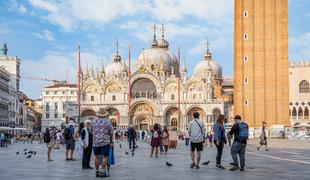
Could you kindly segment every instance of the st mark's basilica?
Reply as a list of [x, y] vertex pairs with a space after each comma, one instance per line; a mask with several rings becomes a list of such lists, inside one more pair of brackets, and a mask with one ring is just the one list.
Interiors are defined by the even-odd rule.
[[[201, 113], [201, 118], [204, 122], [208, 130], [211, 130], [214, 122], [218, 115], [224, 112], [224, 101], [221, 97], [222, 85], [222, 70], [219, 64], [213, 61], [211, 52], [208, 47], [202, 55], [202, 59], [194, 68], [192, 76], [188, 76], [185, 61], [180, 69], [180, 83], [178, 70], [179, 66], [178, 59], [175, 54], [169, 47], [169, 43], [165, 38], [163, 27], [162, 26], [161, 39], [157, 40], [155, 29], [154, 35], [149, 48], [143, 49], [138, 57], [133, 69], [129, 70], [126, 56], [126, 62], [119, 52], [117, 47], [113, 61], [105, 67], [102, 63], [100, 68], [95, 72], [93, 67], [91, 68], [85, 67], [81, 75], [82, 79], [81, 94], [81, 121], [84, 121], [87, 117], [92, 116], [101, 108], [106, 109], [110, 114], [110, 119], [115, 127], [119, 129], [125, 129], [131, 124], [137, 129], [149, 129], [155, 122], [165, 126], [183, 131], [186, 127], [187, 123], [192, 120], [192, 114], [197, 111]], [[180, 106], [180, 112], [177, 110]]]

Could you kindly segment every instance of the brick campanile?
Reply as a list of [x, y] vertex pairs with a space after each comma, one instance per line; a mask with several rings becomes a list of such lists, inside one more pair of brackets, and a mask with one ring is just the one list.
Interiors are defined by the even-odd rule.
[[234, 40], [234, 108], [235, 114], [240, 114], [244, 120], [248, 123], [250, 127], [261, 127], [263, 121], [267, 122], [269, 126], [277, 124], [289, 126], [289, 92], [288, 69], [288, 4], [287, 0], [235, 0], [235, 17]]

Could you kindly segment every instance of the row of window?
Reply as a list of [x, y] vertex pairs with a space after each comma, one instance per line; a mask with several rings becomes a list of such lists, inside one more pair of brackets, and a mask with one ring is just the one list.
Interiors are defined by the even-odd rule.
[[[45, 116], [46, 119], [49, 119], [50, 117], [50, 113], [46, 113]], [[54, 113], [54, 118], [59, 118], [58, 113]], [[62, 118], [65, 118], [65, 114], [62, 114]]]
[[[48, 95], [52, 94], [56, 95], [60, 93], [61, 91], [46, 91], [45, 94]], [[70, 94], [73, 95], [75, 94], [75, 91], [70, 91]], [[66, 91], [62, 91], [62, 96], [63, 95], [67, 94], [66, 93]]]
[[[45, 110], [48, 111], [50, 110], [50, 103], [48, 102], [46, 102], [45, 106]], [[58, 110], [58, 102], [55, 102], [53, 108], [54, 106], [54, 110]], [[66, 102], [63, 102], [63, 110], [65, 108], [66, 104]]]
[[297, 114], [299, 118], [308, 119], [309, 117], [309, 111], [308, 107], [305, 107], [303, 110], [300, 106], [298, 109], [298, 112], [297, 110], [294, 106], [292, 110], [290, 108], [290, 112], [289, 112], [293, 119], [295, 119], [297, 116]]

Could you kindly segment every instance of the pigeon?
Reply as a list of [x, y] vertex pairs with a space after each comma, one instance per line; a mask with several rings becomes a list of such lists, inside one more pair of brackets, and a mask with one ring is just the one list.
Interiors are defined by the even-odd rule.
[[209, 161], [205, 161], [207, 162], [203, 162], [202, 165], [207, 165], [211, 162]]
[[36, 155], [36, 152], [34, 150], [33, 155]]
[[168, 163], [170, 162], [166, 161], [166, 165], [169, 167], [174, 165], [170, 163]]
[[25, 148], [24, 151], [27, 151], [27, 148]]
[[126, 155], [130, 155], [129, 154], [126, 150], [125, 153]]
[[23, 153], [26, 155], [27, 155], [27, 152]]
[[27, 157], [28, 159], [31, 158], [31, 155], [28, 155]]
[[133, 151], [131, 155], [134, 156], [134, 152]]
[[122, 148], [122, 145], [120, 144], [119, 143], [119, 147]]
[[135, 150], [136, 149], [132, 149], [131, 152], [134, 152]]
[[17, 156], [19, 153], [20, 152], [16, 152]]
[[32, 151], [28, 151], [28, 154], [32, 154]]

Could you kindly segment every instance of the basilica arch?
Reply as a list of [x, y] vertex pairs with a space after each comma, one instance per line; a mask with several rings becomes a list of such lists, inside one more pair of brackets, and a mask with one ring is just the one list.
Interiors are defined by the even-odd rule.
[[178, 127], [180, 122], [179, 119], [179, 115], [178, 108], [174, 106], [172, 106], [168, 107], [165, 111], [164, 116], [165, 119], [164, 120], [164, 125], [168, 127], [173, 130], [177, 130]]
[[131, 94], [132, 99], [142, 98], [151, 99], [156, 99], [158, 96], [158, 90], [155, 83], [154, 82], [148, 78], [139, 78], [134, 81], [133, 82], [131, 87], [131, 91], [132, 95]]
[[92, 118], [96, 116], [96, 114], [95, 110], [94, 110], [90, 108], [86, 108], [82, 110], [81, 113], [81, 122], [83, 122], [87, 119]]
[[132, 122], [136, 129], [142, 130], [151, 129], [154, 123], [154, 109], [152, 105], [150, 103], [146, 102], [139, 102], [137, 103], [136, 103], [132, 106], [130, 114]]
[[206, 118], [206, 114], [204, 110], [198, 106], [194, 106], [190, 107], [187, 111], [187, 115], [186, 120], [187, 118], [187, 123], [188, 123], [193, 120], [193, 113], [195, 112], [199, 112], [200, 116], [199, 118], [203, 121], [205, 122]]
[[118, 127], [118, 126], [120, 122], [120, 113], [116, 108], [112, 107], [108, 107], [104, 109], [109, 113], [109, 117], [108, 118], [111, 122], [114, 128]]

